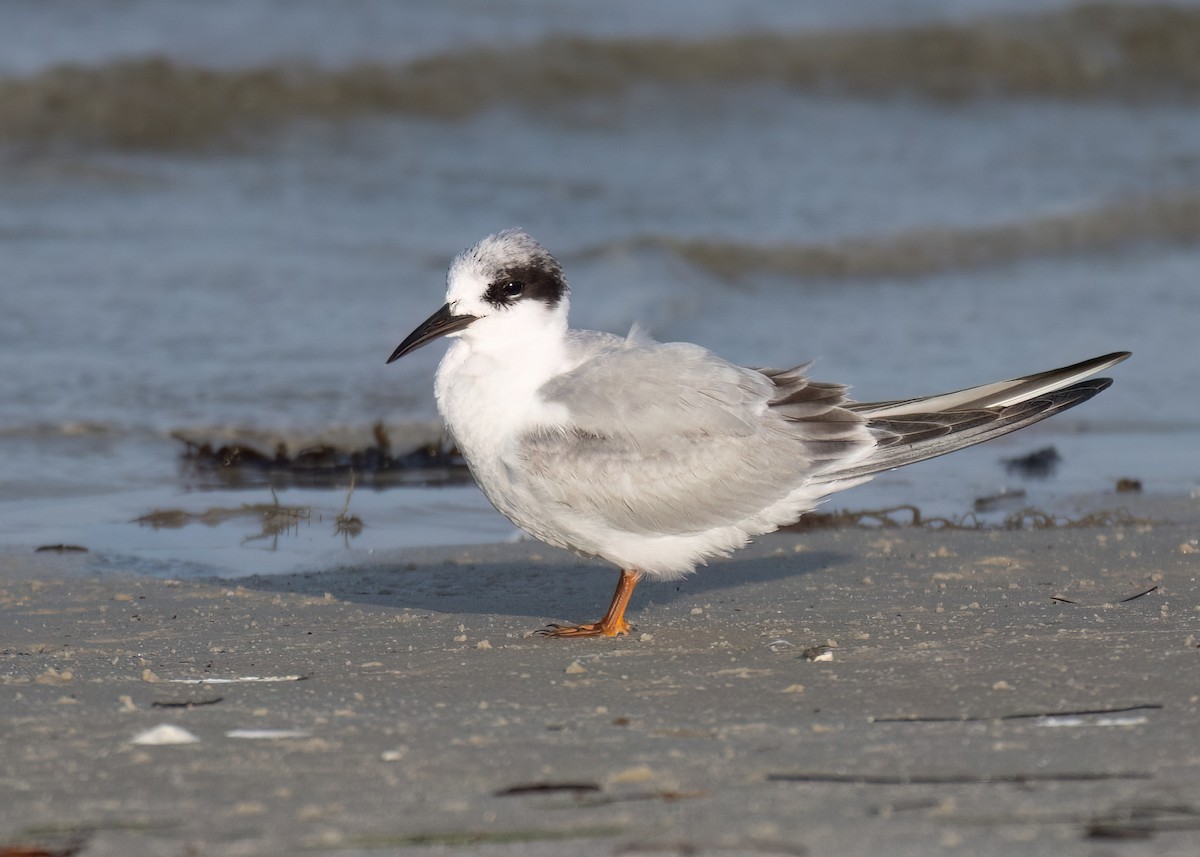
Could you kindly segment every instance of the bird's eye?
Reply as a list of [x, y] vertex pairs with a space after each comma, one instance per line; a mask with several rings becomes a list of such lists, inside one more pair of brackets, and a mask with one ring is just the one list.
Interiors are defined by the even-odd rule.
[[503, 283], [501, 287], [502, 294], [506, 297], [513, 298], [518, 297], [524, 292], [525, 286], [524, 282], [510, 280]]

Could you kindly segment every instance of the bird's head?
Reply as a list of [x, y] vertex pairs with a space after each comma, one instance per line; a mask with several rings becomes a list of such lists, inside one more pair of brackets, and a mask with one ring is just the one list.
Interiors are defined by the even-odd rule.
[[391, 362], [442, 336], [468, 336], [481, 342], [515, 343], [565, 331], [569, 292], [561, 267], [549, 252], [523, 231], [511, 229], [488, 236], [456, 257], [448, 271], [446, 302], [441, 308], [412, 332], [396, 349], [387, 362]]

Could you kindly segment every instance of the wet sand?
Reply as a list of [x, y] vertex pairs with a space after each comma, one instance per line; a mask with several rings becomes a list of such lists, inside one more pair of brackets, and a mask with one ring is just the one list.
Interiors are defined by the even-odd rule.
[[[1192, 855], [1200, 851], [1200, 500], [1129, 498], [1140, 523], [1114, 527], [1023, 531], [844, 530], [776, 535], [679, 583], [642, 585], [633, 598], [634, 634], [613, 640], [545, 640], [531, 633], [549, 621], [593, 621], [607, 604], [616, 571], [534, 543], [396, 552], [313, 573], [222, 581], [174, 581], [92, 570], [88, 555], [0, 552], [0, 793], [0, 844], [87, 855], [468, 853], [486, 855], [596, 854], [971, 855]], [[134, 743], [137, 737], [168, 723], [197, 740], [175, 744]]]

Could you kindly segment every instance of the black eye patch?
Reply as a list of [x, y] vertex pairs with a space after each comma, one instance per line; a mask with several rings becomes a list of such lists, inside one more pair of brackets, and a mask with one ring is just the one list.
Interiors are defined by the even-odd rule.
[[544, 302], [550, 307], [556, 307], [568, 289], [558, 265], [551, 260], [548, 264], [537, 262], [522, 266], [505, 269], [488, 287], [484, 295], [484, 300], [499, 308], [510, 306], [521, 300], [539, 300]]

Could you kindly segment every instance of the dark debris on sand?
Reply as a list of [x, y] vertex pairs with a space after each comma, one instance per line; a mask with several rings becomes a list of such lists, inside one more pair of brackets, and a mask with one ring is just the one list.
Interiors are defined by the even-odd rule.
[[345, 484], [346, 478], [353, 476], [362, 484], [373, 487], [407, 484], [418, 485], [468, 484], [472, 481], [464, 459], [453, 445], [443, 440], [421, 444], [403, 453], [394, 453], [386, 428], [378, 422], [372, 429], [372, 442], [358, 447], [328, 443], [314, 443], [293, 451], [282, 440], [269, 450], [260, 443], [234, 441], [220, 443], [174, 433], [173, 437], [183, 443], [182, 461], [191, 475], [223, 487], [240, 487], [263, 484], [279, 487], [332, 487]]
[[1045, 479], [1053, 476], [1062, 460], [1060, 455], [1055, 447], [1049, 446], [1023, 456], [1002, 459], [1007, 473], [1026, 479]]

